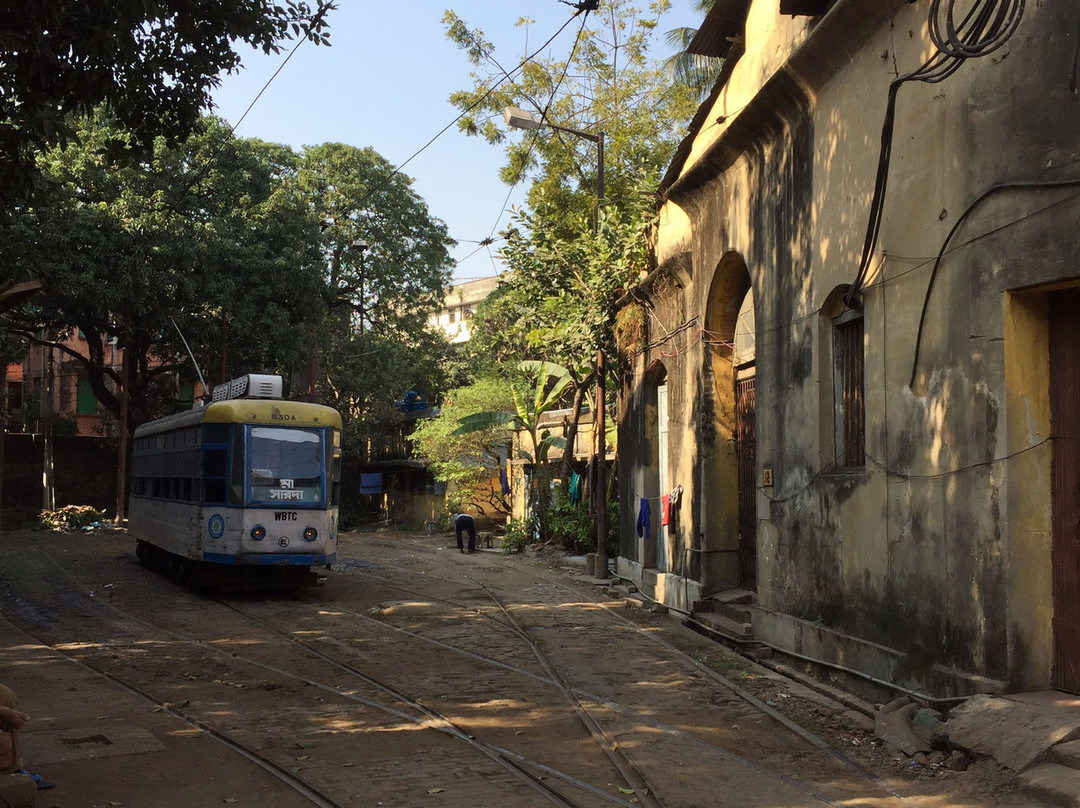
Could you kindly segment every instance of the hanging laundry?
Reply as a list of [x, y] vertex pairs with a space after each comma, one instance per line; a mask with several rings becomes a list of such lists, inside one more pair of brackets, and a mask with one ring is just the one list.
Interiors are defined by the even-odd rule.
[[670, 494], [665, 494], [661, 496], [661, 503], [662, 513], [661, 524], [666, 527], [669, 524], [670, 514]]
[[667, 495], [668, 505], [668, 523], [670, 533], [675, 531], [678, 518], [678, 510], [680, 506], [683, 489], [681, 485], [676, 487]]
[[651, 510], [649, 500], [645, 497], [640, 497], [639, 512], [637, 523], [637, 535], [644, 538], [646, 540], [650, 540], [651, 528]]
[[507, 470], [504, 468], [500, 468], [500, 474], [501, 490], [503, 495], [509, 495], [511, 492], [511, 488], [508, 481]]
[[583, 494], [583, 479], [581, 475], [576, 472], [571, 473], [569, 488], [569, 504], [574, 505], [581, 502]]

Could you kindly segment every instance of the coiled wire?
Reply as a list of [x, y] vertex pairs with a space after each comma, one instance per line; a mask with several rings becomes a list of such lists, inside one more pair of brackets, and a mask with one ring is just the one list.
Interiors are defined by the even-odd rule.
[[1001, 48], [1015, 32], [1023, 15], [1026, 0], [977, 0], [956, 25], [958, 0], [932, 0], [929, 11], [928, 32], [936, 52], [916, 70], [899, 76], [890, 82], [887, 107], [883, 125], [878, 168], [865, 241], [860, 263], [855, 279], [845, 294], [844, 301], [849, 307], [855, 305], [864, 282], [879, 236], [891, 157], [897, 95], [903, 85], [912, 81], [935, 84], [956, 73], [967, 59], [985, 56]]

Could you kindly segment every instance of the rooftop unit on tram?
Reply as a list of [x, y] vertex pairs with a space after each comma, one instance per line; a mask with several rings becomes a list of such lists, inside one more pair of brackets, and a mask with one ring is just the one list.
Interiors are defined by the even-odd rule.
[[282, 377], [278, 375], [260, 374], [246, 374], [228, 382], [214, 387], [212, 398], [213, 402], [237, 399], [282, 399]]

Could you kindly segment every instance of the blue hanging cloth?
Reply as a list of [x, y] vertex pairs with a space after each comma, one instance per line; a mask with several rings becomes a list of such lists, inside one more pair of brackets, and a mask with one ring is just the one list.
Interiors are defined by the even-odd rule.
[[651, 509], [647, 498], [641, 496], [640, 500], [639, 513], [637, 523], [637, 535], [647, 540], [650, 540], [651, 528]]
[[508, 495], [511, 493], [511, 489], [508, 480], [506, 468], [500, 468], [500, 474], [501, 490], [503, 495]]

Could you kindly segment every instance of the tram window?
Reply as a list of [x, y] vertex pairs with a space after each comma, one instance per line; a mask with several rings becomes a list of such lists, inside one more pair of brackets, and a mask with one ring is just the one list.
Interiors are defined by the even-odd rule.
[[199, 475], [199, 461], [200, 453], [197, 449], [187, 448], [182, 453], [179, 467], [181, 472], [184, 476], [193, 477]]
[[230, 429], [230, 424], [205, 424], [203, 427], [203, 444], [225, 444], [229, 443]]
[[207, 449], [204, 453], [204, 461], [203, 474], [207, 477], [225, 477], [227, 472], [227, 449]]
[[290, 502], [314, 504], [322, 502], [324, 496], [322, 486], [324, 470], [323, 436], [320, 431], [313, 429], [282, 427], [253, 427], [249, 431], [249, 479], [252, 500], [269, 503]]
[[181, 499], [184, 501], [189, 502], [193, 501], [193, 488], [192, 481], [189, 477], [182, 480], [182, 488]]
[[207, 503], [222, 504], [226, 502], [227, 496], [227, 488], [226, 479], [206, 479], [203, 481], [204, 491], [203, 501]]
[[229, 504], [236, 505], [243, 505], [245, 493], [244, 480], [244, 466], [241, 460], [243, 457], [242, 432], [239, 428], [232, 431], [232, 461], [230, 469], [229, 492]]
[[[341, 471], [342, 461], [340, 448], [334, 448], [331, 465], [331, 496], [330, 505], [335, 506], [340, 504], [341, 478]], [[339, 433], [335, 430], [335, 447], [338, 442]]]

